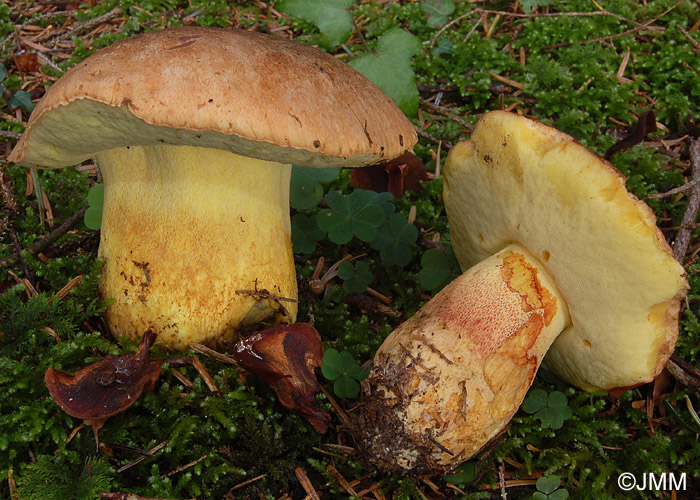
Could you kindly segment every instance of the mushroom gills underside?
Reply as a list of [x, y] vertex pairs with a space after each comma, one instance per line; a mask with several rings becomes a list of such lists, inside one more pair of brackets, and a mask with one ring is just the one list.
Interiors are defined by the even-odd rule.
[[365, 404], [360, 410], [355, 430], [366, 457], [383, 469], [428, 473], [446, 470], [466, 460], [480, 449], [506, 425], [521, 403], [549, 346], [570, 321], [567, 307], [552, 278], [541, 263], [520, 245], [513, 245], [468, 270], [439, 293], [410, 319], [401, 325], [387, 338], [378, 351], [363, 396]]
[[131, 146], [100, 152], [95, 158], [106, 184], [99, 255], [105, 261], [99, 287], [104, 298], [110, 300], [105, 316], [114, 335], [136, 338], [149, 329], [154, 330], [163, 344], [171, 349], [183, 349], [193, 342], [213, 345], [232, 341], [240, 329], [262, 322], [267, 326], [295, 321], [297, 291], [292, 249], [289, 210], [289, 184], [291, 166], [239, 156], [223, 150], [185, 146]]

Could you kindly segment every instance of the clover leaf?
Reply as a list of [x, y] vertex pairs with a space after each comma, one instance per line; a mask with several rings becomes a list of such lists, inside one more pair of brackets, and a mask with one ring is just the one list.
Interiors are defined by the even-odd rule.
[[339, 168], [317, 168], [297, 166], [295, 165], [292, 169], [290, 185], [290, 203], [292, 207], [298, 210], [304, 210], [316, 207], [323, 198], [325, 192], [320, 182], [329, 182], [337, 178], [339, 174]]
[[[18, 90], [8, 98], [8, 103], [12, 109], [20, 108], [26, 112], [31, 113], [35, 106], [31, 98], [31, 94], [23, 90]], [[7, 70], [4, 64], [0, 63], [0, 82], [4, 80], [7, 74]], [[0, 91], [6, 87], [4, 85], [0, 84]]]
[[338, 46], [348, 39], [353, 29], [353, 19], [349, 9], [355, 4], [354, 0], [283, 0], [276, 5], [277, 9], [310, 22], [317, 26], [323, 37], [321, 44], [327, 47]]
[[325, 351], [324, 356], [324, 360], [321, 366], [321, 371], [326, 378], [334, 383], [334, 391], [337, 396], [343, 398], [354, 398], [358, 396], [360, 388], [359, 382], [365, 379], [369, 372], [361, 368], [350, 353], [346, 351], [339, 352], [335, 349], [331, 348]]
[[419, 96], [415, 80], [415, 74], [412, 68], [411, 59], [422, 47], [419, 39], [400, 28], [393, 28], [387, 32], [378, 40], [376, 53], [365, 54], [349, 61], [349, 65], [361, 73], [370, 80], [392, 99], [405, 114], [412, 116], [418, 112]]
[[379, 232], [377, 238], [370, 243], [372, 247], [380, 251], [380, 257], [384, 265], [391, 266], [404, 267], [412, 260], [413, 253], [411, 245], [417, 240], [418, 232], [415, 226], [409, 223], [407, 217], [399, 213], [393, 213], [381, 227]]
[[474, 481], [476, 477], [476, 464], [473, 462], [465, 462], [453, 470], [443, 476], [443, 478], [447, 483], [463, 487]]
[[318, 227], [315, 218], [306, 216], [302, 214], [296, 214], [291, 218], [292, 241], [294, 253], [303, 254], [311, 254], [316, 248], [316, 242], [325, 236], [325, 232]]
[[89, 229], [96, 230], [101, 228], [102, 215], [104, 198], [104, 184], [96, 184], [89, 189], [87, 196], [88, 208], [84, 215], [84, 223]]
[[430, 249], [425, 252], [421, 258], [421, 269], [418, 274], [418, 281], [422, 288], [429, 291], [435, 291], [439, 290], [448, 284], [462, 273], [451, 246], [447, 246], [446, 253], [438, 249]]
[[426, 0], [421, 5], [422, 10], [428, 15], [427, 22], [431, 28], [439, 28], [447, 24], [449, 15], [455, 11], [455, 4], [449, 0]]
[[538, 491], [533, 494], [533, 498], [539, 500], [565, 500], [569, 498], [569, 492], [565, 489], [560, 489], [561, 481], [560, 477], [556, 475], [552, 475], [550, 476], [544, 476], [539, 478], [536, 483], [536, 487]]
[[522, 404], [522, 409], [527, 413], [534, 414], [534, 417], [540, 420], [542, 427], [547, 428], [558, 429], [562, 427], [564, 420], [571, 418], [572, 414], [571, 408], [569, 408], [566, 396], [561, 391], [554, 391], [548, 395], [544, 389], [532, 389]]
[[361, 261], [359, 261], [353, 266], [352, 262], [344, 261], [338, 264], [338, 276], [344, 280], [344, 287], [346, 291], [353, 293], [360, 293], [364, 292], [369, 284], [374, 280], [374, 276], [370, 270], [368, 263]]
[[374, 192], [356, 188], [350, 195], [344, 195], [336, 191], [330, 192], [326, 197], [326, 202], [331, 209], [321, 209], [317, 215], [317, 223], [320, 228], [328, 233], [329, 240], [337, 244], [346, 244], [355, 236], [366, 243], [377, 238], [379, 226], [384, 222], [386, 208], [381, 205], [386, 200]]

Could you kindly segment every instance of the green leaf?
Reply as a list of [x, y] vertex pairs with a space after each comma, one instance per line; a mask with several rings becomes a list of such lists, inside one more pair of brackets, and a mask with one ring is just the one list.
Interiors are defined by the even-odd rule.
[[556, 491], [549, 495], [549, 499], [552, 500], [566, 500], [570, 497], [569, 496], [568, 490], [564, 489], [560, 489]]
[[97, 184], [92, 186], [88, 192], [86, 199], [90, 207], [103, 208], [104, 198], [104, 184]]
[[453, 2], [449, 0], [427, 0], [422, 3], [421, 7], [428, 16], [427, 23], [432, 28], [439, 28], [447, 24], [449, 15], [455, 11], [455, 6]]
[[318, 227], [315, 217], [309, 217], [298, 213], [293, 216], [291, 221], [293, 253], [306, 254], [312, 253], [316, 248], [316, 242], [324, 237], [326, 233]]
[[413, 254], [411, 245], [417, 240], [418, 232], [416, 228], [413, 224], [409, 224], [407, 219], [403, 214], [395, 213], [390, 216], [386, 223], [382, 225], [378, 233], [377, 239], [371, 242], [371, 246], [376, 249], [380, 250], [380, 257], [385, 265], [404, 267], [411, 261]]
[[336, 380], [334, 384], [334, 391], [337, 396], [343, 398], [350, 398], [348, 399], [356, 398], [359, 394], [360, 386], [358, 382], [352, 378], [348, 376], [342, 376]]
[[353, 29], [353, 19], [349, 9], [354, 5], [354, 0], [284, 0], [276, 4], [277, 9], [310, 22], [317, 26], [324, 37], [323, 44], [327, 46], [338, 46], [348, 39]]
[[444, 287], [460, 275], [460, 269], [451, 246], [446, 249], [447, 254], [438, 249], [430, 249], [425, 252], [421, 258], [421, 269], [418, 274], [418, 281], [422, 288], [429, 291], [435, 291]]
[[102, 208], [94, 207], [89, 207], [86, 211], [84, 215], [84, 222], [87, 228], [93, 230], [98, 230], [101, 228], [102, 214]]
[[4, 64], [0, 63], [0, 82], [4, 80], [6, 75], [7, 75], [7, 70]]
[[366, 370], [362, 370], [350, 353], [346, 351], [340, 352], [333, 348], [328, 348], [324, 354], [324, 360], [321, 366], [321, 371], [326, 378], [334, 382], [334, 391], [338, 397], [347, 398], [356, 398], [359, 394], [359, 381], [364, 380], [368, 374]]
[[332, 208], [321, 210], [317, 215], [317, 222], [319, 227], [328, 233], [329, 240], [337, 244], [344, 244], [349, 242], [354, 235], [363, 241], [368, 242], [377, 238], [378, 233], [377, 229], [385, 220], [384, 209], [374, 203], [378, 198], [374, 192], [356, 188], [350, 195], [343, 195], [336, 191], [329, 193], [326, 197], [326, 202]]
[[415, 75], [411, 63], [411, 58], [420, 50], [421, 46], [419, 39], [400, 28], [393, 28], [381, 37], [378, 42], [376, 54], [366, 54], [353, 59], [349, 63], [353, 68], [360, 72], [374, 83], [387, 95], [392, 98], [402, 111], [409, 116], [415, 115], [418, 110], [419, 95], [415, 81]]
[[560, 487], [561, 481], [560, 477], [556, 475], [552, 475], [540, 477], [536, 482], [536, 486], [537, 490], [548, 495], [555, 491]]
[[23, 90], [19, 90], [9, 99], [9, 103], [12, 109], [20, 108], [28, 113], [32, 112], [35, 106], [31, 99], [31, 94]]
[[324, 359], [321, 368], [322, 374], [328, 379], [332, 381], [343, 375], [341, 368], [342, 362], [340, 354], [335, 348], [329, 348], [324, 353]]
[[298, 210], [304, 210], [316, 207], [323, 198], [325, 192], [320, 182], [330, 182], [339, 176], [339, 169], [335, 168], [329, 168], [325, 169], [309, 167], [294, 166], [293, 165], [290, 186], [290, 203], [292, 207]]
[[523, 411], [530, 413], [534, 413], [535, 418], [539, 419], [544, 428], [558, 429], [562, 427], [565, 420], [569, 419], [573, 414], [565, 395], [557, 390], [548, 395], [543, 389], [533, 389], [528, 395], [523, 402], [522, 407]]
[[450, 473], [443, 476], [443, 478], [447, 483], [464, 486], [474, 481], [476, 474], [475, 462], [465, 462], [459, 466]]
[[549, 5], [553, 3], [553, 0], [522, 0], [521, 5], [523, 13], [527, 14], [531, 14], [535, 12], [539, 7]]
[[338, 266], [338, 276], [344, 280], [344, 286], [345, 290], [351, 293], [360, 293], [364, 292], [369, 284], [374, 280], [374, 276], [371, 272], [367, 263], [362, 261], [357, 262], [355, 266], [351, 263], [347, 261], [343, 261]]

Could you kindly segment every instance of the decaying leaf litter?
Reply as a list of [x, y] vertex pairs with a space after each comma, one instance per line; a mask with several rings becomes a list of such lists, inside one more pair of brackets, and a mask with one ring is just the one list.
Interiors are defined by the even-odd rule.
[[[233, 9], [212, 5], [111, 5], [92, 6], [20, 3], [8, 5], [16, 30], [3, 38], [4, 63], [11, 71], [3, 112], [5, 158], [27, 119], [27, 110], [9, 105], [9, 98], [21, 89], [29, 92], [35, 101], [43, 94], [43, 87], [92, 49], [141, 30], [175, 24], [217, 24], [270, 32], [309, 43], [320, 43], [345, 61], [371, 50], [382, 51], [376, 40], [398, 26], [425, 42], [410, 62], [416, 75], [419, 100], [414, 122], [422, 139], [416, 151], [428, 167], [432, 185], [440, 182], [440, 168], [449, 147], [468, 134], [477, 117], [488, 109], [506, 109], [540, 117], [565, 130], [601, 154], [630, 131], [638, 116], [649, 107], [655, 111], [661, 131], [613, 161], [628, 177], [628, 186], [653, 205], [666, 238], [676, 244], [692, 283], [698, 242], [693, 224], [698, 189], [693, 171], [693, 138], [698, 137], [696, 104], [683, 104], [697, 89], [697, 71], [679, 54], [676, 61], [663, 47], [674, 44], [697, 56], [697, 5], [692, 2], [661, 2], [626, 10], [618, 5], [577, 4], [555, 10], [535, 2], [464, 5], [439, 17], [442, 2], [379, 2], [352, 7], [351, 38], [338, 48], [318, 36], [312, 23], [280, 13], [284, 4], [249, 3]], [[698, 408], [695, 380], [698, 333], [692, 288], [681, 331], [686, 336], [667, 375], [622, 397], [580, 394], [541, 373], [539, 382], [546, 391], [564, 390], [575, 415], [560, 432], [548, 432], [539, 422], [523, 413], [474, 460], [472, 477], [461, 480], [380, 478], [344, 456], [355, 444], [340, 432], [336, 439], [302, 445], [296, 463], [281, 464], [272, 452], [264, 465], [239, 452], [246, 447], [242, 433], [232, 434], [223, 447], [183, 452], [183, 444], [160, 448], [144, 461], [161, 469], [144, 484], [120, 474], [107, 489], [170, 498], [249, 495], [261, 492], [330, 496], [342, 492], [370, 498], [390, 497], [399, 492], [417, 497], [472, 495], [493, 489], [496, 498], [506, 491], [510, 498], [527, 497], [536, 491], [536, 478], [558, 473], [570, 495], [584, 497], [586, 488], [598, 488], [601, 498], [618, 492], [613, 481], [626, 464], [638, 463], [659, 473], [667, 470], [688, 473], [691, 498], [694, 460], [699, 455], [689, 436], [698, 433], [684, 397]], [[449, 235], [440, 214], [430, 213], [440, 201], [437, 188], [422, 195], [392, 200], [396, 210], [409, 216], [411, 206], [417, 207], [414, 223], [419, 229], [408, 268], [384, 266], [375, 248], [359, 244], [355, 236], [341, 251], [330, 240], [319, 238], [316, 250], [295, 257], [301, 276], [301, 299], [318, 328], [326, 326], [326, 346], [350, 349], [361, 362], [370, 359], [382, 338], [367, 340], [356, 330], [347, 339], [329, 329], [353, 322], [381, 338], [430, 296], [415, 283], [421, 255], [430, 248], [449, 247]], [[0, 257], [8, 274], [2, 277], [3, 290], [20, 282], [23, 296], [38, 295], [34, 300], [4, 297], [3, 304], [37, 304], [77, 276], [89, 272], [97, 242], [74, 215], [85, 206], [86, 185], [97, 181], [91, 164], [80, 167], [89, 177], [61, 179], [61, 172], [42, 178], [45, 226], [38, 225], [37, 192], [23, 188], [30, 184], [23, 171], [15, 170], [3, 184], [3, 242], [9, 245]], [[38, 352], [48, 352], [59, 344], [40, 326], [50, 329], [64, 342], [82, 338], [78, 351], [59, 360], [72, 372], [107, 352], [120, 353], [112, 342], [100, 337], [104, 327], [95, 313], [69, 328], [44, 310], [45, 319], [36, 318], [30, 338], [45, 335]], [[59, 449], [63, 471], [85, 471], [88, 444], [79, 432], [68, 445], [57, 435], [19, 457], [17, 444], [2, 445], [18, 458], [2, 467], [13, 468], [10, 490], [15, 479], [26, 492], [45, 464], [41, 456]], [[112, 435], [116, 444], [136, 443], [141, 450], [156, 449], [165, 433], [175, 443], [198, 424], [210, 439], [216, 435], [214, 402], [207, 398], [208, 412], [200, 413], [196, 403], [205, 399], [204, 393], [179, 391], [179, 406], [194, 424], [172, 415], [155, 417], [162, 424], [172, 420], [174, 432], [130, 435], [116, 423]], [[326, 281], [322, 298], [303, 287], [308, 278], [340, 261], [346, 253], [371, 264], [376, 295], [366, 291], [348, 312], [338, 278]], [[74, 320], [81, 301], [94, 292], [89, 274], [83, 283], [43, 308], [51, 313], [71, 301], [63, 312]], [[15, 363], [22, 348], [4, 313], [3, 361], [23, 373]], [[586, 31], [564, 37], [555, 33], [569, 22], [591, 23], [603, 19], [615, 22], [594, 35]], [[177, 382], [167, 382], [143, 403], [139, 422], [145, 422], [143, 411], [175, 395]], [[465, 47], [481, 49], [484, 59], [458, 75], [445, 71], [450, 67], [465, 67]], [[585, 64], [587, 49], [596, 56], [587, 56], [607, 70], [604, 90], [595, 80], [595, 70]], [[252, 387], [259, 408], [275, 407], [274, 399], [260, 387]], [[562, 88], [582, 101], [569, 109], [558, 105]], [[652, 69], [647, 52], [652, 45], [668, 58], [673, 70], [660, 58]], [[343, 174], [322, 189], [351, 192]], [[44, 426], [67, 434], [76, 422], [61, 420]], [[234, 374], [208, 364], [209, 369], [233, 385]], [[374, 303], [402, 312], [402, 318], [386, 317]], [[289, 436], [271, 445], [278, 452], [293, 445]], [[124, 466], [135, 459], [122, 454], [111, 467]], [[675, 71], [683, 71], [687, 86], [678, 88]], [[204, 476], [203, 468], [219, 470], [217, 480]], [[353, 401], [340, 401], [343, 413], [352, 409]], [[266, 417], [279, 428], [279, 411]], [[30, 252], [17, 256], [15, 240]], [[41, 235], [63, 239], [46, 244]], [[46, 405], [45, 415], [53, 415], [57, 407]], [[236, 387], [237, 399], [251, 393]], [[664, 81], [668, 94], [656, 90]], [[576, 49], [582, 64], [573, 63]], [[390, 278], [401, 286], [386, 286]], [[496, 57], [496, 48], [509, 57]]]

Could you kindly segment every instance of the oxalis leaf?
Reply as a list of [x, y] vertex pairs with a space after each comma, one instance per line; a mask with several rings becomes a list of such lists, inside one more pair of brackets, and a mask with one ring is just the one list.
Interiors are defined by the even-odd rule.
[[418, 281], [422, 288], [429, 291], [435, 291], [442, 288], [459, 276], [461, 272], [455, 256], [451, 246], [446, 248], [446, 253], [438, 249], [430, 249], [425, 252], [421, 259], [421, 264], [422, 268], [418, 274]]
[[445, 25], [448, 21], [448, 16], [455, 11], [455, 6], [453, 2], [449, 0], [427, 0], [421, 4], [421, 7], [428, 16], [427, 23], [432, 28], [439, 28]]
[[549, 394], [542, 389], [532, 389], [523, 402], [522, 409], [527, 413], [534, 414], [535, 418], [539, 419], [544, 428], [560, 429], [563, 425], [563, 422], [572, 417], [572, 410], [568, 406], [568, 402], [566, 396], [557, 390]]
[[417, 240], [418, 232], [415, 226], [409, 223], [407, 219], [403, 214], [396, 213], [391, 215], [385, 224], [379, 230], [377, 239], [371, 242], [371, 246], [376, 249], [380, 250], [380, 257], [383, 264], [390, 266], [404, 267], [410, 262], [413, 256], [412, 245]]
[[415, 79], [415, 75], [411, 63], [411, 58], [420, 50], [421, 46], [419, 39], [400, 28], [393, 28], [386, 33], [378, 40], [376, 53], [363, 55], [351, 60], [348, 64], [361, 73], [374, 83], [397, 104], [404, 113], [410, 116], [414, 115], [418, 112], [419, 97]]
[[321, 366], [321, 370], [324, 376], [334, 383], [334, 391], [338, 397], [347, 398], [356, 398], [359, 394], [359, 382], [365, 379], [369, 371], [363, 370], [348, 351], [339, 352], [335, 349], [331, 348], [325, 351], [323, 364]]
[[[320, 210], [317, 216], [317, 222], [319, 227], [328, 233], [329, 240], [337, 244], [343, 244], [347, 243], [355, 236], [363, 241], [368, 242], [377, 238], [379, 226], [383, 224], [386, 212], [389, 208], [384, 206], [386, 199], [374, 192], [356, 188], [350, 195], [344, 195], [336, 191], [328, 193], [325, 200], [331, 209]], [[394, 206], [390, 204], [392, 211]]]
[[337, 178], [339, 174], [339, 168], [324, 168], [326, 169], [307, 167], [303, 167], [294, 165], [292, 171], [290, 185], [290, 203], [292, 207], [298, 210], [304, 210], [316, 207], [322, 199], [324, 195], [324, 190], [320, 182], [329, 182]]
[[348, 292], [355, 293], [360, 293], [364, 292], [369, 284], [374, 280], [374, 276], [370, 270], [369, 266], [366, 262], [360, 261], [353, 266], [353, 264], [347, 261], [343, 261], [338, 266], [338, 276], [344, 280], [344, 287]]
[[328, 46], [336, 46], [341, 44], [349, 38], [353, 28], [353, 18], [349, 10], [354, 4], [354, 0], [284, 0], [276, 4], [277, 9], [310, 22], [317, 26], [324, 38], [322, 44]]
[[103, 209], [104, 189], [104, 184], [98, 184], [91, 187], [87, 195], [87, 199], [89, 206], [88, 210], [84, 213], [84, 222], [87, 227], [92, 230], [97, 230], [101, 228], [102, 213]]
[[325, 231], [321, 230], [318, 226], [315, 218], [309, 217], [302, 214], [296, 214], [292, 217], [291, 224], [293, 249], [294, 253], [308, 254], [312, 253], [316, 248], [316, 242], [325, 236]]

